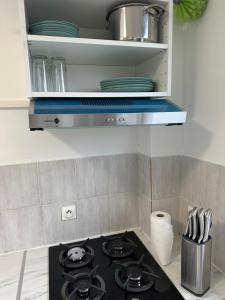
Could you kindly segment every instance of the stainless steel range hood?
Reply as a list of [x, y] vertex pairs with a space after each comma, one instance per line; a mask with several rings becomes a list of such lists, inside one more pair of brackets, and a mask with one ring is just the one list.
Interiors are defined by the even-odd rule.
[[187, 113], [183, 111], [177, 106], [173, 104], [169, 101], [164, 99], [140, 98], [109, 98], [111, 99], [103, 98], [69, 98], [62, 99], [46, 98], [32, 99], [29, 112], [29, 122], [30, 130], [42, 130], [46, 128], [61, 128], [84, 127], [121, 126], [148, 125], [181, 125], [186, 122], [186, 117]]

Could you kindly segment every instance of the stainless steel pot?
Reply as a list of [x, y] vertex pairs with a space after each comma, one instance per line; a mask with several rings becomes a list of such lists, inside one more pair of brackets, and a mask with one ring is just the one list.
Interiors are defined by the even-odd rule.
[[107, 15], [107, 19], [109, 23], [110, 31], [111, 29], [113, 39], [118, 40], [134, 41], [151, 42], [159, 42], [159, 31], [160, 17], [164, 14], [164, 9], [160, 6], [156, 4], [138, 3], [130, 3], [126, 4], [117, 6], [110, 10]]

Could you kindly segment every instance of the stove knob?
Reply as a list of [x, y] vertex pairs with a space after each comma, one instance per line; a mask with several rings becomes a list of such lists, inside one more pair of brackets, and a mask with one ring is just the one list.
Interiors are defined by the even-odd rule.
[[55, 118], [54, 121], [56, 125], [61, 121], [57, 118]]

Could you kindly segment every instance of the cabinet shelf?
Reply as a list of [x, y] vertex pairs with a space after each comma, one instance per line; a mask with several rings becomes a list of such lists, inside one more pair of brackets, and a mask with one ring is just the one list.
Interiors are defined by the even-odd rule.
[[100, 98], [127, 97], [164, 97], [169, 96], [167, 92], [116, 92], [61, 92], [63, 93], [55, 92], [33, 92], [32, 95], [33, 98], [73, 98], [78, 97], [76, 98], [85, 97]]
[[135, 66], [168, 49], [168, 44], [152, 43], [145, 43], [124, 41], [120, 41], [96, 39], [77, 38], [57, 37], [44, 36], [28, 35], [28, 41], [31, 55], [45, 55], [50, 57], [55, 56], [61, 56], [66, 58], [67, 64], [86, 65], [127, 66]]

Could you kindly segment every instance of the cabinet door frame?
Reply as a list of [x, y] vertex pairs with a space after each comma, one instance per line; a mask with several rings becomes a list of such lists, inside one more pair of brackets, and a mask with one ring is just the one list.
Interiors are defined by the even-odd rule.
[[31, 71], [30, 73], [31, 67], [30, 69], [31, 63], [31, 58], [29, 54], [29, 50], [27, 38], [27, 30], [26, 13], [25, 0], [17, 0], [18, 2], [19, 12], [20, 22], [20, 26], [22, 34], [23, 42], [24, 61], [26, 76], [26, 84], [27, 94], [27, 98], [30, 99], [32, 98], [32, 84]]

